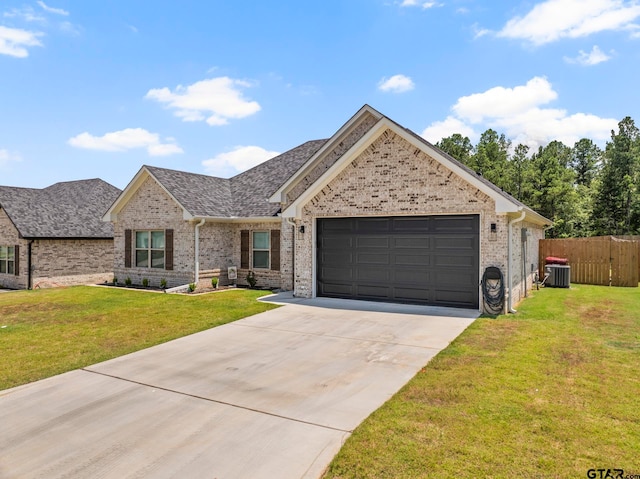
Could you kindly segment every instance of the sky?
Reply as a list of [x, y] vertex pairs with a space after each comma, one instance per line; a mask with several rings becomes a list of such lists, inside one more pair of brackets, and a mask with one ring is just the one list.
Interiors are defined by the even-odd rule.
[[60, 181], [100, 178], [123, 189], [144, 164], [228, 178], [306, 141], [331, 137], [365, 103], [434, 143], [456, 132], [476, 141], [488, 127], [534, 149], [556, 139], [570, 146], [585, 136], [603, 147], [620, 120], [628, 115], [640, 122], [640, 0], [310, 0], [246, 1], [144, 0], [0, 0], [0, 185], [41, 188]]

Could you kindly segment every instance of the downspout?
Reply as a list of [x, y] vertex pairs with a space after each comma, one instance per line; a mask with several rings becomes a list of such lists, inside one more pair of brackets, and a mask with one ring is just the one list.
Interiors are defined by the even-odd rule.
[[28, 278], [27, 289], [31, 290], [33, 286], [32, 271], [32, 248], [33, 240], [29, 240], [28, 245], [28, 255], [27, 262], [28, 274]]
[[520, 222], [525, 219], [526, 212], [523, 210], [518, 218], [509, 221], [508, 226], [508, 255], [507, 278], [508, 294], [508, 298], [507, 313], [516, 313], [517, 311], [513, 309], [512, 304], [512, 230], [513, 224]]
[[295, 297], [295, 259], [296, 237], [296, 229], [297, 225], [296, 225], [295, 221], [288, 217], [285, 218], [287, 223], [292, 226], [292, 270], [291, 274], [292, 278], [292, 288], [294, 292]]
[[195, 263], [194, 261], [195, 267], [195, 282], [197, 286], [199, 279], [199, 273], [200, 269], [199, 258], [199, 230], [201, 226], [205, 224], [205, 218], [202, 218], [199, 223], [198, 222], [195, 226]]

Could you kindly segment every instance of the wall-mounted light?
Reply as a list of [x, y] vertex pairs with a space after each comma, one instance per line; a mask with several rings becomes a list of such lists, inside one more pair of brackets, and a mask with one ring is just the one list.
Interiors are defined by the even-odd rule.
[[491, 223], [490, 226], [490, 232], [493, 233], [497, 233], [497, 224], [495, 223]]
[[299, 233], [304, 234], [305, 230], [305, 226], [303, 225], [302, 224], [299, 228]]

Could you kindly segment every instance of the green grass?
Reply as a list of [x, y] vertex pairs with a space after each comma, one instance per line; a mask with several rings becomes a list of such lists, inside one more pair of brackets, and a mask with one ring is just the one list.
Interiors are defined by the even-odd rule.
[[262, 291], [240, 290], [193, 296], [148, 293], [123, 289], [88, 287], [13, 292], [0, 294], [0, 390], [26, 383], [109, 359], [277, 307], [256, 301], [258, 297], [268, 294]]
[[590, 468], [622, 468], [627, 473], [640, 473], [640, 293], [638, 289], [572, 285], [571, 289], [543, 289], [521, 304], [516, 315], [479, 319], [417, 374], [400, 392], [374, 413], [353, 433], [329, 467], [326, 478], [441, 478], [586, 477]]

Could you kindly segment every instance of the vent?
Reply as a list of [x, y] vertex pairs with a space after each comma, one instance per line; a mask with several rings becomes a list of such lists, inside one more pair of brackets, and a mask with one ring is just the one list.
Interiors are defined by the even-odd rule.
[[547, 278], [545, 281], [546, 286], [554, 287], [569, 288], [570, 286], [570, 265], [549, 264], [545, 266], [545, 271]]

